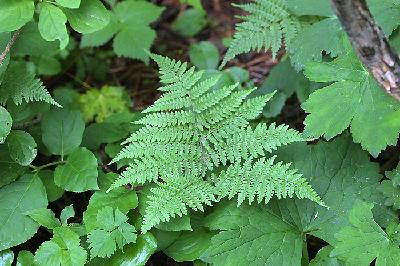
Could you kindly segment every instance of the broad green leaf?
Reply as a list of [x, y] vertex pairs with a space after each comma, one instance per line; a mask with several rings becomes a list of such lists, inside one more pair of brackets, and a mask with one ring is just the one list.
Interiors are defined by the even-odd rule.
[[89, 266], [105, 265], [110, 266], [132, 265], [139, 266], [144, 266], [149, 259], [157, 250], [157, 242], [155, 238], [150, 232], [138, 236], [136, 243], [129, 244], [125, 246], [123, 250], [118, 250], [109, 258], [95, 258], [89, 262]]
[[87, 34], [83, 34], [80, 46], [83, 47], [94, 47], [101, 46], [107, 43], [118, 31], [120, 26], [118, 21], [117, 20], [117, 19], [113, 13], [111, 13], [110, 16], [110, 21], [108, 25], [104, 28], [98, 31], [91, 33]]
[[85, 121], [90, 121], [94, 120], [99, 123], [103, 122], [106, 118], [115, 113], [119, 113], [125, 111], [129, 111], [130, 104], [130, 100], [127, 94], [122, 87], [108, 86], [103, 86], [100, 90], [96, 89], [92, 89], [88, 90], [85, 94], [80, 95], [79, 100], [80, 105]]
[[315, 137], [323, 136], [329, 140], [342, 132], [349, 126], [355, 142], [360, 143], [362, 147], [376, 157], [379, 153], [389, 145], [395, 145], [400, 131], [400, 124], [390, 124], [386, 123], [385, 118], [397, 110], [400, 106], [394, 99], [386, 94], [363, 67], [354, 53], [351, 53], [338, 58], [332, 62], [326, 63], [318, 63], [314, 62], [307, 65], [305, 74], [311, 80], [319, 82], [335, 82], [330, 85], [314, 92], [302, 106], [305, 111], [309, 114], [304, 122], [306, 133]]
[[58, 187], [54, 182], [54, 171], [48, 170], [42, 170], [37, 173], [37, 174], [42, 181], [46, 189], [47, 197], [50, 203], [58, 199], [63, 195], [64, 191], [64, 190]]
[[68, 219], [73, 217], [75, 216], [75, 212], [72, 204], [68, 206], [67, 206], [61, 211], [60, 218], [61, 222], [63, 225], [67, 225], [68, 223]]
[[101, 2], [100, 0], [82, 0], [79, 9], [63, 9], [65, 13], [72, 28], [78, 32], [86, 34], [94, 32], [102, 29], [107, 26], [110, 20], [110, 16], [109, 12]]
[[182, 13], [180, 17], [175, 21], [173, 26], [175, 30], [181, 34], [186, 37], [192, 37], [199, 33], [207, 24], [208, 23], [204, 13], [199, 11], [195, 9], [188, 9]]
[[84, 265], [86, 261], [87, 257], [87, 253], [80, 245], [80, 241], [79, 236], [70, 229], [66, 227], [58, 227], [53, 230], [54, 234], [53, 238], [49, 241], [44, 242], [37, 251], [35, 255], [35, 263], [38, 263], [39, 265], [66, 266], [75, 266]]
[[[191, 226], [190, 220], [190, 216], [188, 215], [184, 215], [186, 216], [172, 218], [171, 220], [167, 222], [163, 222], [155, 226], [157, 229], [167, 231], [181, 231], [188, 230], [192, 231], [193, 230]], [[140, 212], [143, 216], [145, 213], [145, 208], [140, 210]], [[140, 200], [145, 199], [142, 197], [140, 197]]]
[[40, 209], [35, 209], [27, 211], [25, 214], [32, 218], [34, 220], [40, 225], [45, 227], [49, 229], [53, 229], [57, 227], [62, 226], [61, 225], [60, 221], [56, 218], [54, 212], [49, 209], [45, 208], [38, 208]]
[[331, 246], [326, 246], [319, 250], [315, 258], [310, 262], [309, 266], [345, 266], [345, 264], [341, 261], [339, 260], [335, 257], [331, 257], [330, 254], [333, 249], [333, 247]]
[[164, 249], [163, 252], [173, 259], [178, 262], [189, 261], [193, 261], [197, 259], [208, 249], [211, 244], [211, 239], [214, 234], [207, 231], [201, 228], [202, 229], [195, 229], [194, 231], [190, 231], [182, 232], [178, 239], [173, 242], [168, 248]]
[[367, 0], [368, 6], [372, 14], [381, 28], [383, 29], [387, 36], [390, 36], [395, 29], [399, 26], [400, 16], [400, 2], [397, 0]]
[[157, 240], [158, 248], [159, 250], [163, 250], [166, 249], [176, 241], [182, 233], [183, 232], [177, 231], [164, 231], [156, 229], [153, 229], [152, 232], [156, 238]]
[[68, 86], [56, 89], [53, 92], [55, 100], [60, 103], [65, 109], [78, 110], [80, 109], [79, 102], [79, 98], [80, 94], [75, 90], [72, 88]]
[[202, 257], [202, 260], [217, 265], [289, 265], [297, 266], [301, 264], [302, 245], [304, 238], [303, 233], [293, 224], [284, 220], [263, 206], [245, 206], [237, 207], [235, 202], [229, 202], [226, 204], [220, 204], [214, 213], [210, 214], [206, 219], [206, 225], [212, 230], [221, 230], [218, 234], [213, 237], [209, 248]]
[[150, 28], [150, 26], [143, 24], [137, 24], [136, 22], [128, 21], [122, 25], [122, 29], [116, 36], [113, 43], [113, 47], [115, 52], [118, 56], [139, 59], [148, 64], [149, 59], [148, 54], [144, 51], [149, 50], [156, 36], [156, 34], [154, 30]]
[[84, 132], [83, 138], [82, 145], [90, 149], [96, 149], [103, 143], [113, 143], [121, 140], [125, 138], [129, 135], [130, 131], [130, 126], [126, 124], [110, 123], [93, 123], [86, 128]]
[[10, 250], [3, 250], [5, 251], [0, 251], [0, 265], [5, 266], [11, 266], [14, 259], [14, 253]]
[[104, 171], [99, 171], [99, 175], [98, 180], [100, 190], [105, 191], [106, 191], [119, 176], [118, 174], [112, 172], [106, 173], [102, 172]]
[[31, 252], [24, 250], [22, 252], [21, 250], [18, 254], [16, 266], [34, 266], [34, 256]]
[[64, 49], [68, 44], [69, 40], [69, 36], [66, 27], [67, 18], [61, 9], [49, 3], [43, 2], [42, 7], [39, 18], [39, 25], [38, 23], [39, 30], [42, 36], [45, 40], [49, 41], [60, 40], [60, 49]]
[[66, 164], [58, 166], [55, 170], [54, 177], [55, 184], [60, 187], [67, 191], [77, 192], [82, 192], [90, 190], [95, 190], [99, 189], [97, 182], [98, 173], [97, 168], [98, 164], [95, 155], [90, 151], [85, 148], [80, 148], [73, 151], [68, 157]]
[[88, 233], [95, 229], [97, 223], [96, 219], [98, 211], [103, 208], [109, 206], [113, 208], [118, 209], [124, 214], [127, 214], [129, 210], [136, 208], [138, 205], [138, 198], [135, 191], [130, 190], [123, 188], [119, 188], [108, 193], [104, 191], [98, 191], [94, 193], [90, 199], [89, 204], [86, 210], [83, 215], [84, 224]]
[[84, 121], [80, 112], [66, 109], [52, 109], [52, 111], [47, 113], [43, 115], [42, 124], [41, 122], [42, 130], [42, 140], [45, 146], [46, 146], [50, 153], [63, 156], [70, 153], [81, 144], [83, 134], [85, 127]]
[[117, 4], [114, 9], [116, 16], [121, 23], [126, 23], [132, 25], [138, 24], [147, 25], [157, 20], [165, 8], [164, 7], [160, 7], [149, 2], [141, 1], [127, 0]]
[[62, 67], [60, 61], [59, 61], [53, 56], [48, 56], [45, 55], [41, 56], [37, 63], [37, 74], [40, 75], [45, 75], [50, 76], [55, 75], [61, 72]]
[[118, 25], [116, 25], [108, 31], [104, 32], [106, 37], [100, 36], [100, 43], [106, 40], [112, 35], [117, 32], [116, 36], [113, 43], [113, 49], [118, 56], [127, 57], [138, 59], [148, 63], [149, 59], [145, 50], [150, 50], [152, 44], [156, 36], [155, 31], [148, 25], [158, 19], [164, 9], [163, 7], [159, 7], [151, 3], [143, 1], [137, 1], [129, 0], [117, 4], [114, 9], [116, 18], [118, 22]]
[[191, 62], [199, 69], [217, 69], [220, 59], [220, 55], [218, 50], [215, 46], [215, 45], [210, 42], [206, 41], [204, 41], [194, 44], [190, 47], [189, 54]]
[[[217, 208], [215, 212], [209, 216], [209, 225], [212, 230], [217, 229], [221, 230], [212, 240], [212, 245], [202, 258], [219, 265], [241, 264], [258, 265], [300, 265], [301, 257], [301, 251], [305, 235], [309, 234], [319, 238], [333, 245], [337, 242], [334, 235], [343, 227], [350, 225], [347, 214], [356, 200], [365, 200], [376, 203], [375, 212], [380, 223], [385, 226], [396, 219], [391, 213], [382, 206], [382, 200], [376, 188], [381, 178], [378, 173], [379, 169], [377, 165], [369, 161], [368, 154], [363, 151], [347, 137], [340, 137], [329, 143], [310, 145], [303, 143], [287, 146], [278, 151], [278, 158], [286, 162], [290, 162], [305, 176], [310, 178], [309, 182], [323, 200], [330, 208], [324, 208], [306, 200], [294, 199], [274, 199], [265, 206], [243, 206], [239, 209], [231, 202], [224, 206]], [[268, 251], [272, 249], [277, 251], [270, 256]], [[260, 241], [265, 236], [269, 240]], [[270, 238], [268, 232], [274, 232]]]
[[268, 94], [277, 91], [273, 98], [269, 101], [267, 103], [263, 111], [263, 115], [268, 118], [273, 117], [279, 115], [286, 101], [286, 99], [293, 95], [294, 92], [297, 91], [298, 95], [306, 88], [310, 88], [310, 82], [306, 79], [302, 73], [297, 73], [291, 65], [290, 60], [284, 59], [277, 65], [271, 70], [268, 77], [262, 85], [249, 96], [259, 96]]
[[4, 143], [4, 142], [6, 138], [9, 134], [11, 130], [12, 126], [12, 118], [10, 114], [4, 107], [0, 106], [0, 144]]
[[383, 200], [380, 194], [376, 189], [381, 179], [378, 165], [369, 161], [369, 154], [362, 150], [359, 145], [354, 144], [348, 136], [336, 137], [330, 144], [322, 142], [316, 145], [297, 144], [284, 147], [278, 152], [278, 159], [287, 162], [292, 162], [294, 168], [299, 170], [304, 176], [308, 177], [311, 185], [330, 209], [324, 208], [303, 200], [280, 200], [269, 206], [279, 210], [280, 215], [287, 221], [292, 221], [303, 228], [302, 231], [319, 238], [333, 245], [336, 241], [334, 235], [344, 226], [349, 225], [348, 212], [357, 200], [367, 201], [375, 204], [374, 212], [378, 221], [382, 226], [386, 226], [392, 221], [397, 219], [383, 204]]
[[[81, 4], [81, 0], [55, 0], [59, 5], [64, 7], [73, 9], [78, 8], [79, 8], [80, 4]], [[82, 0], [84, 1], [86, 0]]]
[[29, 21], [33, 18], [34, 10], [34, 2], [31, 0], [2, 0], [0, 3], [0, 32], [14, 31], [20, 28]]
[[97, 222], [96, 229], [92, 230], [88, 236], [88, 239], [91, 257], [103, 257], [101, 258], [110, 257], [117, 249], [122, 249], [127, 244], [136, 242], [136, 231], [135, 227], [129, 224], [127, 216], [117, 209], [114, 210], [112, 207], [107, 206], [97, 212]]
[[301, 16], [308, 15], [317, 16], [330, 17], [334, 16], [334, 13], [331, 7], [331, 2], [328, 0], [285, 0], [290, 10], [291, 11], [296, 15]]
[[[130, 112], [130, 111], [111, 115], [102, 123], [94, 123], [88, 126], [85, 130], [83, 137], [82, 145], [92, 150], [96, 150], [102, 143], [114, 143], [123, 139], [136, 130], [141, 127], [133, 123], [142, 117], [142, 114], [138, 112]], [[118, 148], [121, 149], [120, 144]]]
[[336, 234], [337, 242], [330, 256], [335, 256], [344, 261], [348, 265], [353, 265], [368, 266], [377, 257], [376, 264], [378, 266], [397, 266], [400, 260], [400, 256], [399, 241], [393, 238], [381, 229], [381, 228], [374, 220], [372, 212], [373, 204], [357, 201], [349, 213], [349, 220], [352, 226], [347, 226], [343, 228]]
[[35, 221], [25, 214], [27, 211], [47, 207], [46, 191], [42, 183], [38, 177], [26, 174], [16, 181], [0, 189], [0, 251], [23, 243], [32, 237], [40, 226]]
[[310, 26], [306, 27], [301, 31], [298, 34], [293, 40], [289, 49], [290, 56], [292, 64], [295, 66], [296, 70], [300, 70], [304, 68], [305, 64], [310, 61], [322, 61], [322, 52], [324, 51], [334, 57], [340, 55], [343, 51], [342, 39], [344, 35], [340, 23], [337, 18], [328, 18], [315, 23]]
[[[31, 21], [22, 28], [20, 34], [17, 39], [12, 48], [12, 55], [23, 56], [29, 55], [31, 58], [36, 57], [48, 56], [55, 57], [58, 52], [59, 54], [59, 45], [57, 41], [53, 41], [51, 42], [44, 40], [39, 31], [38, 27], [38, 23], [34, 21]], [[43, 53], [44, 50], [47, 53]]]
[[37, 154], [37, 145], [35, 141], [32, 136], [28, 133], [24, 131], [18, 130], [14, 130], [8, 135], [6, 143], [9, 150], [10, 156], [14, 161], [23, 166], [28, 166], [35, 158]]
[[23, 175], [27, 169], [27, 167], [24, 167], [15, 162], [10, 156], [8, 149], [5, 145], [0, 145], [0, 188], [10, 183], [15, 180], [19, 177]]

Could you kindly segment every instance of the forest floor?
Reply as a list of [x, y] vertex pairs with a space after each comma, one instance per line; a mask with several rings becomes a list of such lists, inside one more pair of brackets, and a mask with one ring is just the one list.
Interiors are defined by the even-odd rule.
[[[203, 6], [207, 13], [208, 21], [208, 26], [194, 37], [188, 38], [182, 36], [172, 29], [172, 24], [188, 6], [180, 4], [179, 0], [156, 0], [155, 3], [167, 7], [159, 21], [152, 26], [157, 32], [157, 38], [153, 47], [153, 51], [179, 60], [189, 61], [188, 53], [190, 45], [202, 41], [210, 41], [218, 48], [222, 58], [226, 50], [222, 40], [233, 36], [235, 24], [238, 20], [236, 16], [240, 14], [240, 10], [232, 6], [233, 3], [241, 3], [249, 1], [202, 0]], [[156, 65], [152, 62], [147, 66], [142, 61], [112, 57], [107, 74], [107, 81], [111, 85], [118, 85], [126, 88], [134, 103], [134, 110], [139, 111], [153, 103], [159, 96], [158, 90], [159, 82]], [[240, 56], [229, 62], [228, 66], [238, 66], [248, 70], [251, 78], [256, 86], [260, 86], [268, 76], [268, 74], [275, 65], [279, 63], [279, 59], [284, 55], [284, 48], [278, 54], [277, 58], [273, 59], [271, 53], [251, 53]], [[288, 99], [279, 119], [280, 123], [286, 123], [297, 129], [302, 130], [304, 119], [306, 115], [301, 108], [296, 96]], [[381, 173], [394, 168], [400, 155], [399, 146], [390, 147], [377, 158], [370, 158], [381, 164]], [[147, 265], [155, 265], [192, 265], [192, 263], [177, 263], [160, 252], [153, 255]], [[71, 67], [61, 75], [45, 80], [46, 85], [50, 88], [76, 75], [73, 61]], [[84, 80], [75, 80], [84, 88], [104, 85], [88, 74]], [[314, 254], [313, 241], [309, 241], [310, 256]], [[105, 50], [110, 48], [105, 46]], [[320, 244], [316, 244], [319, 249]]]

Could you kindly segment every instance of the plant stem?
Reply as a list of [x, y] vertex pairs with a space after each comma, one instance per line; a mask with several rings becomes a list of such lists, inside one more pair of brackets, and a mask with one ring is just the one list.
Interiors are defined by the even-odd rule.
[[34, 169], [32, 170], [35, 172], [37, 172], [43, 169], [48, 167], [62, 164], [66, 163], [66, 161], [62, 161], [62, 160], [60, 161], [53, 162], [43, 165], [39, 166], [35, 166], [31, 165], [29, 166]]
[[0, 55], [0, 65], [4, 64], [3, 63], [3, 62], [10, 51], [15, 42], [18, 37], [20, 33], [21, 29], [18, 29], [20, 30], [15, 31], [12, 37], [5, 48], [5, 49]]
[[309, 255], [307, 247], [307, 241], [305, 240], [303, 244], [302, 253], [303, 253], [302, 260], [302, 265], [308, 265], [309, 261]]

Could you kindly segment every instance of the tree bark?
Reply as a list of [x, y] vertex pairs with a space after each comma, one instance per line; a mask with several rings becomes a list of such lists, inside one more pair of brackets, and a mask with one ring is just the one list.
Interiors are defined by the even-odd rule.
[[383, 31], [375, 22], [370, 12], [365, 0], [332, 0], [333, 7], [342, 25], [358, 55], [364, 65], [383, 89], [390, 95], [400, 101], [400, 60], [398, 56], [391, 47]]

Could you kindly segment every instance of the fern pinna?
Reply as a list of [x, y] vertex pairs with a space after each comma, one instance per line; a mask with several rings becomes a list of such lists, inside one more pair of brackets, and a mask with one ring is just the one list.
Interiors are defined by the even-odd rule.
[[127, 144], [114, 160], [129, 159], [131, 163], [110, 189], [128, 184], [137, 185], [154, 182], [159, 185], [151, 189], [142, 228], [144, 232], [161, 222], [170, 220], [170, 217], [181, 216], [187, 213], [189, 208], [195, 210], [203, 210], [203, 205], [210, 205], [224, 197], [232, 198], [238, 195], [238, 205], [246, 199], [251, 203], [255, 200], [268, 202], [273, 195], [282, 198], [296, 196], [300, 198], [307, 198], [323, 205], [321, 199], [302, 176], [286, 164], [274, 163], [275, 158], [268, 154], [280, 146], [305, 140], [300, 133], [283, 125], [278, 126], [261, 124], [252, 129], [248, 121], [257, 117], [261, 112], [265, 104], [273, 95], [245, 99], [254, 89], [237, 90], [237, 85], [214, 89], [219, 77], [203, 78], [203, 71], [196, 71], [194, 67], [188, 69], [187, 64], [157, 55], [150, 55], [160, 67], [161, 82], [166, 85], [160, 88], [164, 95], [150, 107], [145, 110], [146, 116], [137, 122], [144, 126], [125, 140]]

